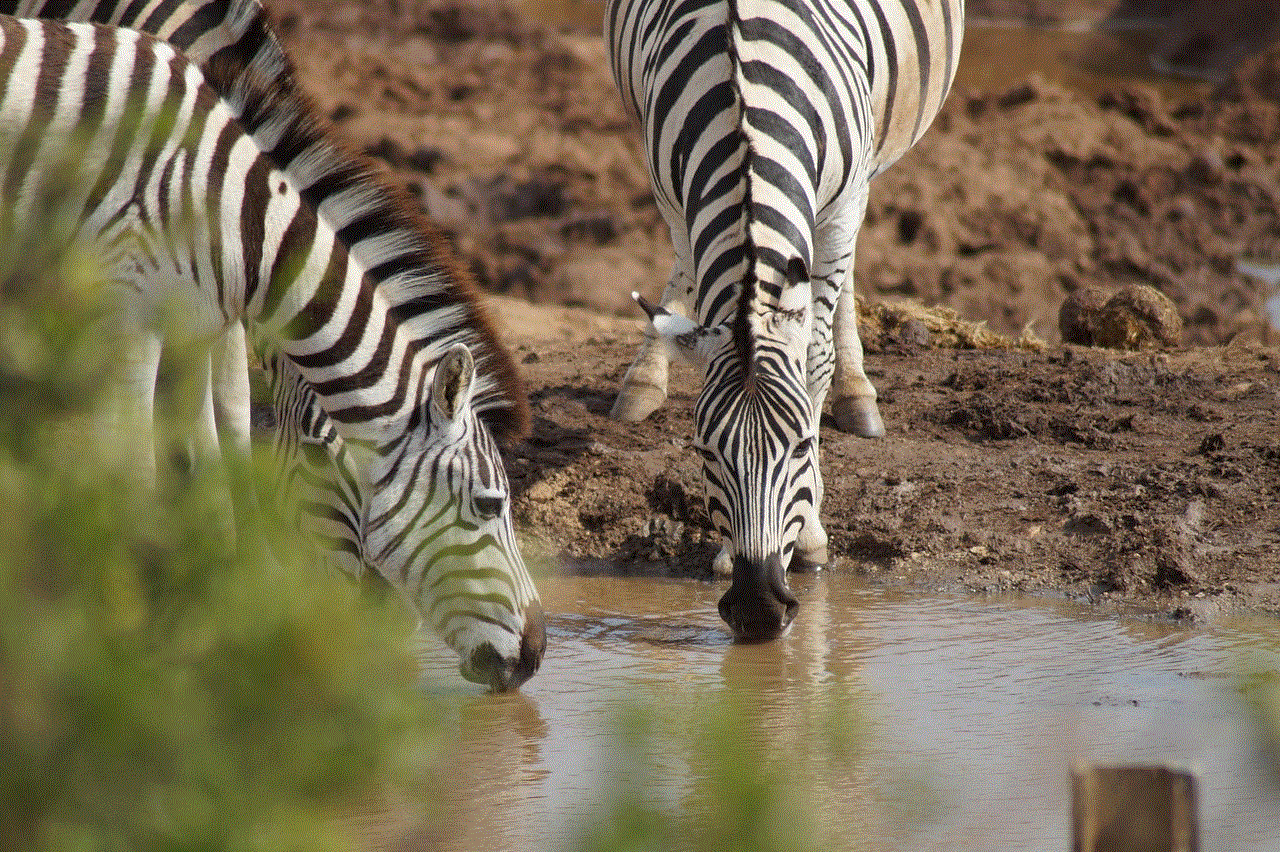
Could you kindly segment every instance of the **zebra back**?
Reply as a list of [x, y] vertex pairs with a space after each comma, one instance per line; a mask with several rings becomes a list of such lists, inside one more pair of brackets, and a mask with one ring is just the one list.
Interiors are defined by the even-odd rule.
[[[875, 27], [883, 35], [868, 40], [870, 47], [868, 75], [871, 83], [873, 111], [876, 118], [875, 154], [876, 172], [882, 171], [898, 159], [922, 137], [949, 92], [959, 62], [964, 16], [964, 0], [883, 0], [868, 2], [851, 3], [850, 9], [862, 28]], [[917, 74], [900, 74], [900, 68], [919, 69]]]
[[284, 173], [377, 282], [398, 321], [410, 327], [423, 327], [443, 348], [453, 343], [466, 343], [476, 363], [477, 386], [471, 405], [497, 439], [510, 442], [527, 431], [529, 420], [528, 398], [512, 358], [502, 345], [472, 272], [454, 253], [444, 232], [417, 209], [417, 202], [402, 189], [383, 180], [369, 160], [336, 141], [330, 127], [298, 85], [294, 69], [259, 0], [189, 0], [154, 3], [121, 3], [116, 0], [82, 0], [72, 3], [49, 0], [3, 0], [0, 14], [95, 23], [138, 29], [170, 42], [200, 67], [209, 85], [225, 102], [270, 162]]
[[[964, 13], [964, 0], [830, 0], [809, 4], [788, 3], [783, 0], [726, 0], [730, 25], [730, 56], [735, 62], [735, 75], [743, 70], [737, 60], [746, 45], [764, 34], [752, 26], [751, 21], [785, 21], [788, 16], [797, 16], [799, 26], [821, 36], [821, 42], [828, 50], [828, 57], [809, 53], [802, 40], [774, 30], [772, 36], [807, 56], [796, 58], [803, 68], [834, 62], [846, 79], [864, 79], [869, 89], [873, 135], [871, 159], [875, 174], [890, 166], [921, 138], [948, 93], [958, 65]], [[856, 34], [854, 41], [839, 42], [834, 36], [841, 32]]]
[[[952, 15], [963, 16], [963, 0], [829, 0], [810, 4], [776, 0], [727, 0], [726, 48], [732, 88], [737, 100], [737, 129], [743, 142], [743, 250], [751, 267], [744, 271], [735, 315], [735, 339], [749, 372], [755, 335], [748, 329], [763, 313], [777, 309], [785, 280], [806, 276], [814, 261], [812, 240], [825, 206], [851, 187], [858, 187], [900, 158], [924, 133], [950, 87], [958, 59], [958, 32], [953, 30]], [[850, 139], [826, 131], [843, 126], [867, 135]], [[804, 266], [799, 275], [788, 266], [798, 258]], [[829, 156], [829, 147], [844, 147], [838, 158]]]

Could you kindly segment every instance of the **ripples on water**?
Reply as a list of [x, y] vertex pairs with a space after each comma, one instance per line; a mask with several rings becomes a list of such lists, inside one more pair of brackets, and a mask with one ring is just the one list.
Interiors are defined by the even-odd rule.
[[[836, 695], [849, 696], [867, 720], [861, 751], [850, 763], [806, 762], [803, 782], [819, 815], [850, 824], [860, 840], [852, 849], [1062, 850], [1068, 848], [1069, 768], [1073, 760], [1175, 763], [1194, 767], [1201, 782], [1202, 841], [1204, 850], [1280, 850], [1280, 799], [1257, 755], [1252, 728], [1238, 701], [1240, 667], [1280, 669], [1280, 622], [1261, 618], [1229, 626], [1189, 629], [1154, 620], [1098, 618], [1071, 604], [1041, 601], [986, 601], [964, 597], [923, 597], [861, 587], [849, 576], [801, 575], [794, 584], [802, 605], [796, 626], [785, 640], [757, 645], [731, 644], [715, 610], [725, 584], [640, 578], [553, 576], [540, 582], [550, 618], [549, 650], [541, 672], [517, 696], [476, 695], [455, 676], [449, 651], [428, 651], [426, 692], [445, 707], [452, 749], [446, 787], [464, 792], [446, 805], [448, 832], [431, 834], [431, 849], [561, 850], [629, 768], [615, 735], [618, 716], [635, 698], [663, 717], [654, 754], [656, 795], [678, 805], [700, 774], [682, 720], [706, 707], [707, 696], [732, 694], [752, 707], [750, 738], [785, 761], [803, 750], [815, 718], [807, 709]], [[370, 837], [415, 836], [408, 807]]]

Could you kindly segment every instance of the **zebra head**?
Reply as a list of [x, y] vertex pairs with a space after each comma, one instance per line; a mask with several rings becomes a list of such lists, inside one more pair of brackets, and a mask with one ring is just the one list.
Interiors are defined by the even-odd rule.
[[418, 415], [422, 423], [372, 453], [362, 471], [365, 492], [361, 533], [363, 558], [406, 595], [434, 631], [461, 656], [460, 671], [468, 679], [502, 691], [516, 687], [537, 671], [545, 646], [545, 624], [537, 593], [520, 554], [512, 523], [508, 482], [497, 442], [470, 404], [475, 373], [472, 355], [464, 344], [455, 344], [437, 361], [427, 397]]
[[639, 299], [655, 330], [673, 353], [703, 369], [703, 384], [695, 406], [695, 447], [701, 456], [708, 513], [724, 540], [732, 566], [732, 585], [719, 602], [719, 612], [740, 640], [772, 639], [787, 631], [799, 606], [787, 585], [786, 574], [798, 537], [807, 524], [816, 524], [822, 486], [818, 456], [817, 423], [806, 381], [807, 352], [812, 322], [809, 280], [802, 264], [797, 260], [789, 267], [785, 286], [775, 306], [757, 309], [733, 323], [708, 328]]
[[[411, 423], [392, 440], [372, 446], [344, 442], [304, 381], [283, 358], [265, 359], [284, 442], [277, 438], [277, 451], [283, 449], [283, 480], [295, 483], [293, 502], [301, 508], [300, 524], [334, 563], [349, 570], [371, 569], [399, 591], [424, 620], [459, 656], [462, 676], [500, 691], [516, 688], [538, 670], [545, 646], [545, 623], [538, 596], [519, 551], [511, 520], [508, 482], [496, 440], [470, 404], [476, 369], [468, 347], [457, 343], [438, 360], [426, 399]], [[298, 494], [298, 482], [309, 490]]]

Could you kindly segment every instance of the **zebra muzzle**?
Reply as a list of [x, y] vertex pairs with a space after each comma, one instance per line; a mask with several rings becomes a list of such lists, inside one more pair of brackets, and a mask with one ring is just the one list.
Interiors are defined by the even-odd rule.
[[738, 555], [734, 556], [731, 586], [718, 603], [720, 615], [733, 631], [735, 638], [741, 641], [767, 641], [782, 635], [791, 625], [799, 606], [798, 601], [790, 591], [785, 578], [785, 567], [779, 554], [773, 554], [761, 565]]
[[538, 602], [532, 602], [525, 609], [525, 625], [517, 654], [513, 657], [507, 657], [499, 653], [491, 643], [485, 643], [477, 648], [460, 663], [459, 669], [464, 678], [470, 681], [489, 686], [494, 692], [504, 692], [516, 689], [529, 679], [539, 668], [546, 644], [545, 616]]

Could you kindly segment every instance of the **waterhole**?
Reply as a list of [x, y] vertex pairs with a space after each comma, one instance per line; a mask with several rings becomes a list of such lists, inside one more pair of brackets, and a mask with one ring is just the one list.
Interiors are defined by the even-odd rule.
[[[1280, 670], [1280, 621], [1261, 618], [1228, 625], [1192, 627], [1137, 617], [1099, 617], [1071, 602], [936, 596], [868, 588], [852, 576], [815, 574], [793, 578], [802, 609], [792, 632], [780, 641], [754, 645], [732, 644], [715, 611], [726, 584], [649, 578], [550, 576], [539, 583], [549, 615], [549, 649], [541, 671], [518, 695], [479, 695], [454, 674], [452, 654], [442, 649], [427, 652], [424, 692], [442, 706], [447, 743], [444, 776], [432, 782], [445, 801], [443, 813], [407, 801], [367, 815], [366, 835], [374, 848], [565, 850], [633, 781], [650, 801], [681, 814], [707, 806], [696, 794], [716, 772], [700, 716], [720, 698], [743, 708], [731, 739], [751, 744], [761, 763], [730, 768], [745, 777], [762, 764], [788, 767], [788, 792], [854, 850], [1062, 850], [1070, 848], [1068, 771], [1074, 761], [1170, 763], [1194, 769], [1200, 781], [1204, 850], [1280, 850], [1280, 799], [1244, 699], [1250, 673]], [[649, 714], [647, 734], [638, 747], [624, 735], [637, 712]], [[843, 738], [851, 747], [832, 754], [830, 744]], [[711, 741], [711, 748], [736, 747], [736, 742]]]

